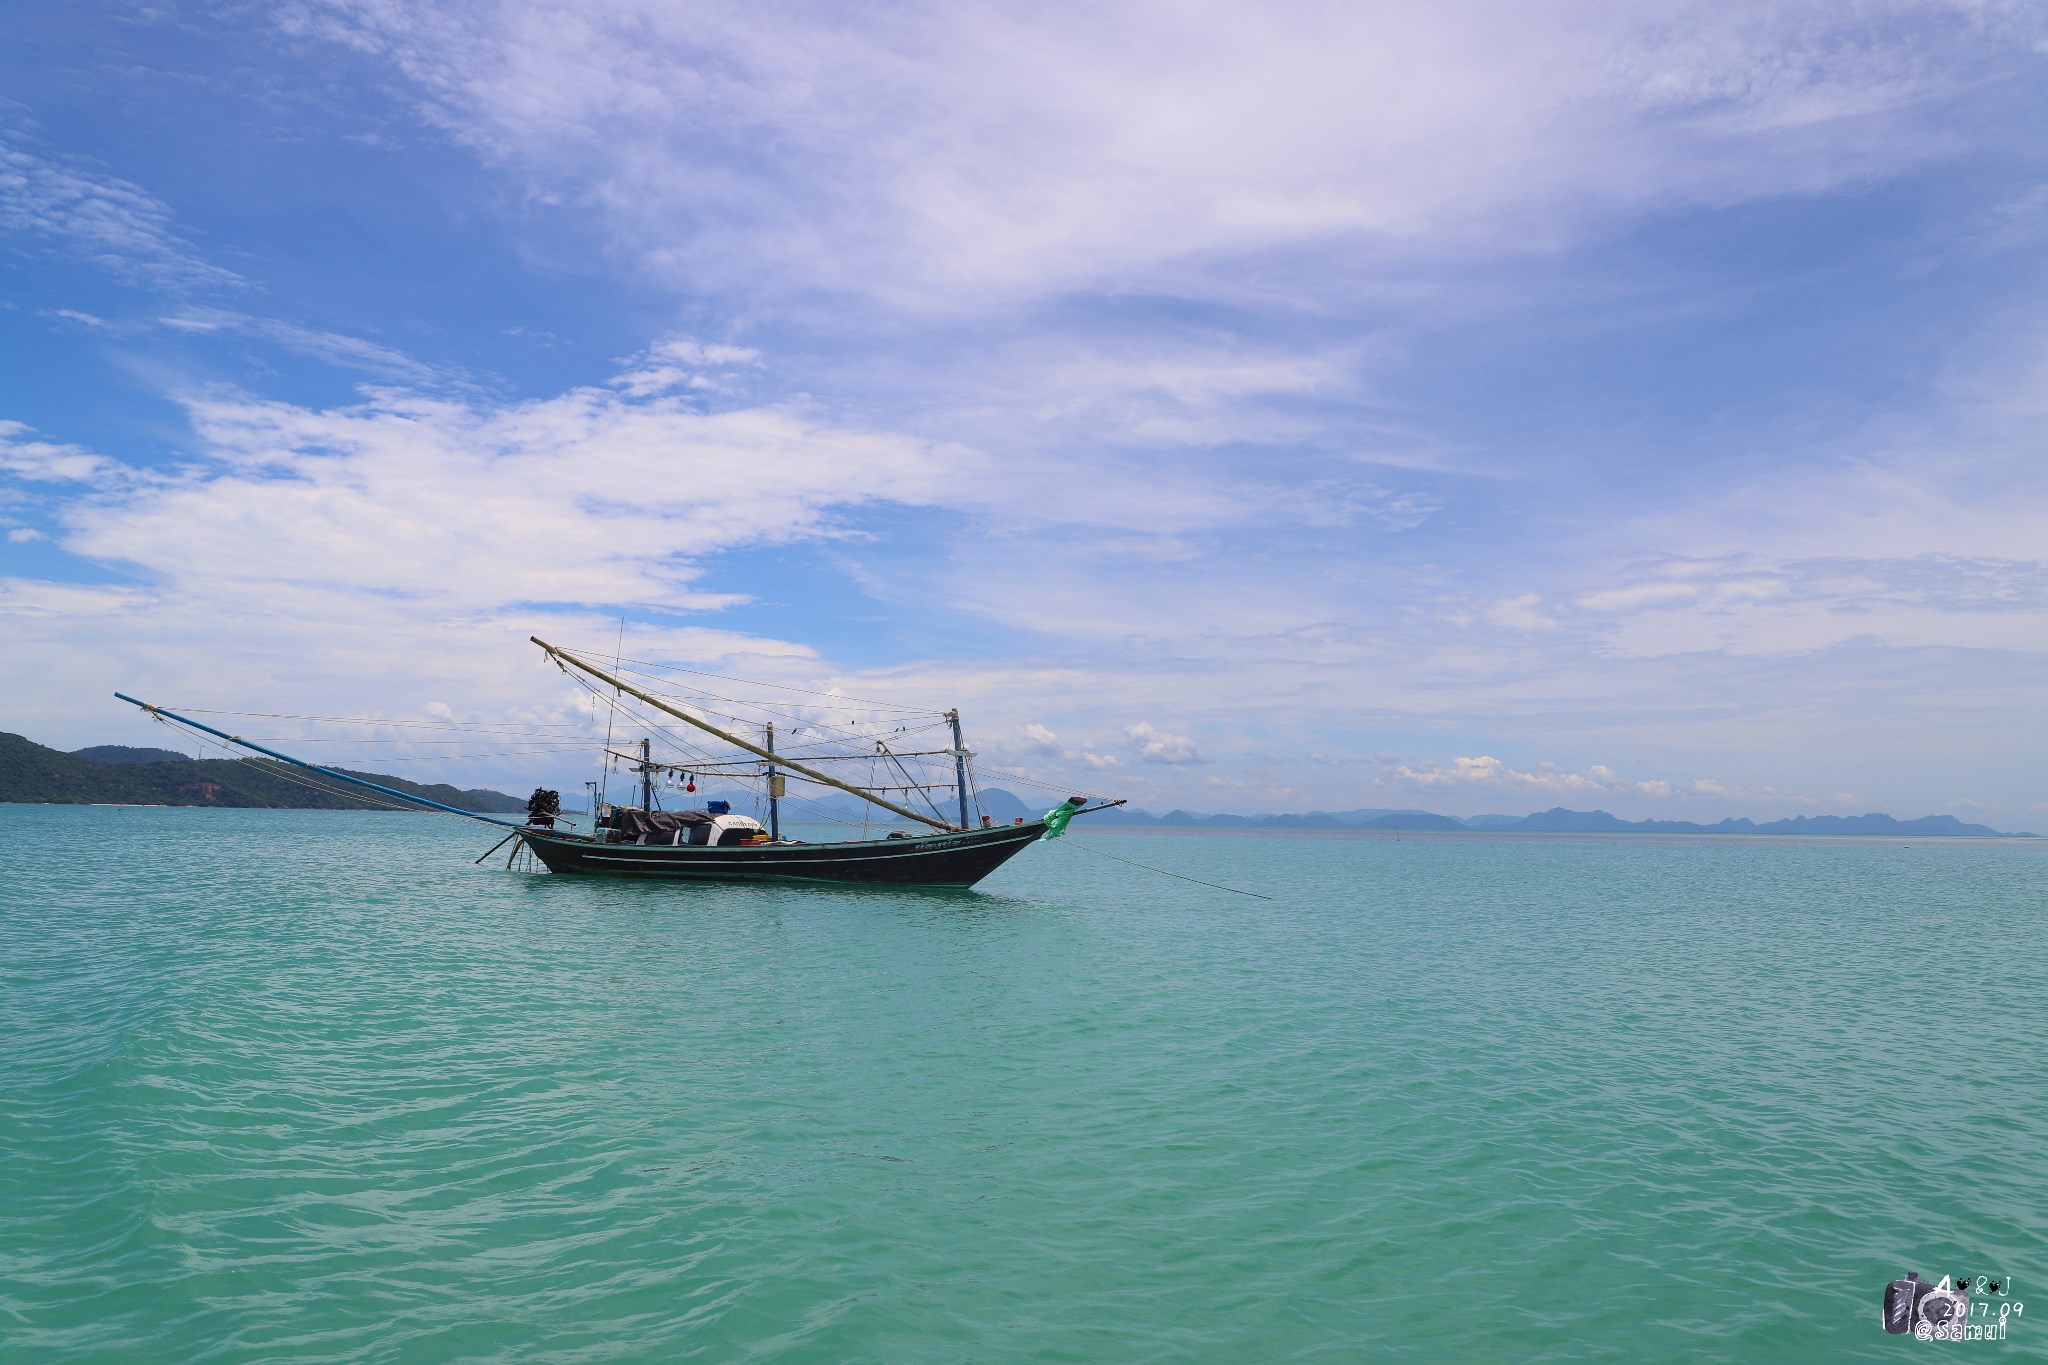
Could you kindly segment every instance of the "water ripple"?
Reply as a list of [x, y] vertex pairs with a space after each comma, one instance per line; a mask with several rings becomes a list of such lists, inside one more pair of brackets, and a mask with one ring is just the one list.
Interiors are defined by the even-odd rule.
[[1087, 834], [1126, 855], [1276, 895], [1269, 905], [1202, 891], [1053, 847], [1032, 850], [978, 894], [617, 885], [472, 868], [477, 838], [457, 824], [379, 814], [0, 808], [0, 1331], [9, 1361], [872, 1360], [1783, 1360], [1890, 1358], [1874, 1318], [1883, 1283], [1906, 1269], [2039, 1274], [2048, 1196], [2048, 1118], [2034, 1061], [2048, 988], [2048, 847], [1882, 841]]

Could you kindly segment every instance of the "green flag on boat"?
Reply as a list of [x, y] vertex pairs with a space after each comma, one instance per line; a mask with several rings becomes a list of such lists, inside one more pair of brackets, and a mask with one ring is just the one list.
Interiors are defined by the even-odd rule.
[[1070, 797], [1044, 816], [1046, 828], [1041, 841], [1048, 841], [1060, 836], [1075, 814], [1080, 811], [1085, 803], [1085, 797]]

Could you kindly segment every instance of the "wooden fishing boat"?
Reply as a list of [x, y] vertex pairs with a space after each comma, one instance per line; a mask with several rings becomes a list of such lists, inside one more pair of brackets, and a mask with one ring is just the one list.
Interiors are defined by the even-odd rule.
[[602, 842], [591, 837], [522, 830], [517, 835], [552, 872], [685, 880], [761, 880], [852, 882], [963, 887], [973, 886], [1047, 832], [1044, 818], [986, 829], [832, 843], [804, 843], [786, 840], [726, 847], [705, 847]]
[[[975, 820], [971, 768], [957, 710], [935, 713], [951, 737], [949, 748], [900, 754], [884, 739], [874, 740], [875, 752], [776, 751], [776, 725], [769, 721], [757, 742], [707, 718], [704, 709], [636, 684], [570, 650], [533, 638], [551, 662], [615, 706], [627, 698], [715, 739], [742, 757], [717, 757], [700, 748], [657, 759], [651, 733], [633, 755], [604, 746], [610, 760], [630, 760], [638, 783], [639, 805], [605, 801], [600, 783], [591, 782], [591, 830], [563, 829], [558, 793], [536, 788], [524, 823], [467, 811], [294, 757], [127, 695], [115, 694], [154, 717], [301, 770], [379, 792], [412, 808], [428, 808], [507, 828], [499, 847], [515, 840], [551, 873], [690, 881], [785, 881], [971, 887], [1034, 842], [1059, 837], [1072, 817], [1124, 803], [1071, 796], [1041, 816], [998, 825], [985, 813]], [[825, 843], [783, 837], [781, 810], [791, 779], [846, 793], [925, 829]], [[765, 799], [767, 821], [732, 811], [725, 800], [709, 801], [703, 809], [662, 809], [655, 781], [673, 781], [703, 775], [754, 782]], [[905, 779], [902, 786], [842, 779], [820, 765], [857, 758], [874, 767], [883, 760]], [[946, 784], [914, 781], [908, 760], [950, 758], [953, 780]], [[927, 794], [943, 784], [956, 795], [950, 819]], [[908, 804], [924, 797], [924, 812]], [[905, 792], [901, 803], [883, 793]], [[661, 732], [676, 744], [681, 733]]]

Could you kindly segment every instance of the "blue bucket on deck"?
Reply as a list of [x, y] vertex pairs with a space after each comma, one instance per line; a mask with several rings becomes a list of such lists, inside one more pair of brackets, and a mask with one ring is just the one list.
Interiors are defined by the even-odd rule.
[[706, 809], [708, 813], [716, 816], [729, 814], [731, 809], [729, 801], [723, 800], [711, 800], [706, 803]]

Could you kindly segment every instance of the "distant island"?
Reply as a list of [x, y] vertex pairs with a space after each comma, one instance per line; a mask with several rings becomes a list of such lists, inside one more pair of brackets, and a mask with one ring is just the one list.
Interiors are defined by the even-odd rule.
[[[231, 808], [386, 809], [390, 803], [320, 790], [288, 766], [267, 760], [197, 760], [168, 749], [100, 745], [67, 753], [35, 743], [18, 734], [0, 733], [0, 803], [205, 806]], [[524, 812], [525, 801], [490, 789], [461, 789], [445, 784], [422, 785], [395, 776], [344, 770], [374, 782], [479, 814]]]
[[[376, 801], [310, 787], [289, 767], [266, 760], [197, 760], [168, 749], [111, 745], [93, 746], [68, 753], [0, 732], [0, 803], [203, 806], [231, 808], [387, 809]], [[1711, 824], [1665, 820], [1627, 821], [1604, 811], [1580, 812], [1559, 807], [1525, 816], [1481, 815], [1461, 819], [1422, 810], [1380, 808], [1251, 815], [1195, 813], [1177, 809], [1161, 814], [1124, 807], [1087, 816], [1086, 826], [1133, 828], [1362, 830], [1367, 831], [1513, 831], [1547, 833], [1615, 833], [1965, 837], [2038, 837], [2028, 832], [2007, 833], [1945, 815], [1903, 820], [1879, 812], [1853, 816], [1805, 816], [1760, 823], [1741, 817]], [[525, 800], [491, 789], [461, 789], [445, 784], [424, 785], [391, 775], [342, 770], [395, 789], [476, 813], [523, 813]], [[999, 787], [980, 791], [981, 808], [999, 821], [1036, 817], [1058, 802], [1049, 796], [1034, 805]], [[724, 793], [738, 803], [752, 800], [745, 792]], [[811, 801], [810, 805], [836, 810], [832, 802]], [[786, 818], [802, 818], [786, 808]]]

